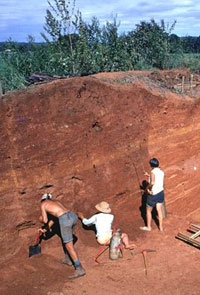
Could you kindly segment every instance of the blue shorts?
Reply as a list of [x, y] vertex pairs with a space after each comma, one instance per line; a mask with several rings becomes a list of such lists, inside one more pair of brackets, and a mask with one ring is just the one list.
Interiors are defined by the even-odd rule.
[[59, 217], [59, 221], [61, 233], [62, 238], [64, 243], [67, 243], [73, 241], [73, 231], [78, 219], [77, 215], [73, 212], [66, 212]]
[[155, 207], [157, 203], [163, 203], [164, 201], [164, 191], [159, 192], [158, 194], [152, 195], [148, 195], [147, 197], [147, 201], [146, 206], [149, 207]]

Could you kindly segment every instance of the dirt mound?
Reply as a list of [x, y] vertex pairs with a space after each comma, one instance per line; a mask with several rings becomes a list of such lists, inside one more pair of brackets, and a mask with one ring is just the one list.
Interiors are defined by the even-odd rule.
[[[198, 282], [199, 270], [191, 261], [197, 259], [198, 250], [174, 239], [178, 230], [184, 230], [190, 221], [200, 224], [200, 197], [198, 199], [200, 170], [199, 136], [200, 122], [199, 117], [200, 105], [197, 86], [195, 95], [186, 96], [186, 92], [179, 95], [170, 91], [173, 80], [175, 85], [181, 81], [183, 76], [190, 75], [186, 69], [182, 71], [105, 73], [87, 77], [56, 80], [47, 84], [23, 91], [18, 91], [5, 95], [0, 102], [1, 140], [0, 166], [1, 182], [1, 233], [0, 237], [2, 278], [4, 282], [1, 286], [3, 294], [93, 294], [106, 294], [110, 289], [110, 294], [132, 293], [139, 294], [154, 294], [158, 291], [164, 294], [198, 294], [200, 285]], [[128, 251], [120, 261], [111, 263], [106, 254], [101, 258], [105, 260], [105, 266], [95, 266], [93, 259], [98, 250], [93, 232], [83, 230], [79, 224], [77, 231], [78, 240], [77, 247], [88, 275], [75, 282], [69, 282], [66, 278], [73, 270], [57, 263], [62, 254], [60, 240], [56, 237], [44, 242], [41, 256], [31, 259], [27, 257], [28, 245], [33, 244], [38, 223], [39, 209], [39, 200], [43, 192], [51, 192], [55, 198], [62, 201], [69, 209], [83, 211], [88, 218], [93, 212], [94, 205], [103, 199], [109, 202], [115, 215], [115, 223], [128, 233], [137, 244], [155, 248], [157, 252], [149, 255], [149, 277], [145, 277], [142, 256], [132, 257]], [[155, 225], [151, 233], [139, 232], [139, 226], [143, 225], [140, 183], [144, 178], [144, 171], [149, 170], [148, 160], [154, 156], [159, 159], [166, 176], [165, 190], [168, 216], [165, 222], [165, 230], [163, 234], [159, 233]]]

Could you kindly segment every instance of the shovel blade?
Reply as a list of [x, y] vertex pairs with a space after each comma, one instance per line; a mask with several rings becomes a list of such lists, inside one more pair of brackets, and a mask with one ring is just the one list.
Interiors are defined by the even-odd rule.
[[41, 252], [41, 248], [40, 244], [36, 244], [38, 245], [29, 246], [29, 258], [33, 256], [34, 255], [39, 255]]

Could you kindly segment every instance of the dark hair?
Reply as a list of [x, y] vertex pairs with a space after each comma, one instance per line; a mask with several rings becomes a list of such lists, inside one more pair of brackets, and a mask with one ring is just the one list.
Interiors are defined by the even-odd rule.
[[157, 167], [159, 167], [159, 162], [156, 158], [152, 158], [149, 162], [150, 166], [154, 168]]

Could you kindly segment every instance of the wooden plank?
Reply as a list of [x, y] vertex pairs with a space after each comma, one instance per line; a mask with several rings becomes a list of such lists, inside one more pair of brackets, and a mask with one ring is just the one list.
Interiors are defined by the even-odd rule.
[[195, 233], [199, 231], [197, 228], [190, 226], [187, 228], [187, 231], [194, 232]]
[[200, 242], [194, 239], [193, 239], [190, 237], [181, 233], [177, 233], [179, 234], [175, 237], [189, 243], [191, 243], [191, 244], [200, 248]]
[[199, 236], [200, 236], [200, 231], [197, 231], [196, 233], [189, 237], [193, 239]]
[[200, 226], [199, 225], [191, 224], [189, 225], [192, 226], [192, 227], [198, 229], [196, 230], [200, 230]]
[[193, 232], [196, 233], [199, 231], [200, 231], [200, 227], [196, 225], [192, 224], [190, 224], [187, 229], [187, 231]]

